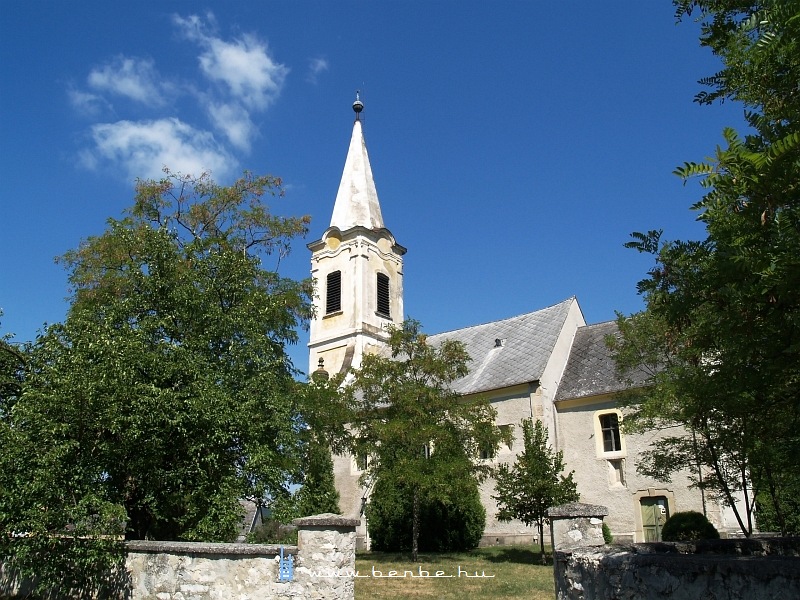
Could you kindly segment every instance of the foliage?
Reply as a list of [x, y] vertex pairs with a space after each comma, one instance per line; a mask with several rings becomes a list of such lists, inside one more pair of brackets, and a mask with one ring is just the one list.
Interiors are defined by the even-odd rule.
[[744, 138], [731, 129], [723, 131], [723, 143], [707, 161], [686, 163], [675, 172], [686, 181], [697, 176], [706, 193], [693, 207], [706, 227], [706, 240], [665, 242], [658, 231], [634, 234], [628, 246], [654, 255], [656, 265], [638, 287], [647, 304], [644, 313], [619, 321], [622, 338], [615, 343], [620, 370], [629, 373], [639, 359], [659, 368], [625, 424], [632, 431], [655, 427], [674, 432], [678, 424], [688, 433], [662, 436], [640, 467], [662, 480], [678, 469], [691, 469], [698, 483], [731, 506], [745, 535], [752, 534], [754, 498], [763, 498], [784, 533], [793, 517], [789, 489], [798, 489], [800, 445], [800, 414], [795, 395], [800, 378], [800, 153], [800, 6], [799, 0], [740, 1], [736, 0], [675, 0], [678, 18], [700, 12], [701, 42], [722, 59], [723, 69], [700, 82], [710, 88], [695, 99], [702, 104], [728, 99], [743, 102], [751, 130]]
[[468, 355], [462, 344], [448, 339], [437, 346], [429, 344], [417, 321], [407, 320], [402, 325], [387, 327], [389, 356], [377, 353], [364, 356], [361, 367], [345, 390], [351, 405], [352, 455], [369, 457], [363, 480], [372, 482], [384, 477], [413, 492], [413, 506], [411, 523], [412, 553], [416, 558], [420, 528], [421, 505], [438, 501], [446, 503], [456, 489], [465, 489], [488, 475], [490, 467], [473, 459], [482, 447], [496, 449], [504, 435], [494, 423], [495, 411], [484, 399], [466, 400], [452, 390], [451, 383], [467, 374]]
[[247, 543], [266, 544], [296, 545], [298, 537], [297, 530], [295, 527], [285, 524], [277, 519], [270, 518], [265, 520], [255, 527], [253, 531], [247, 536]]
[[[800, 480], [795, 473], [780, 473], [779, 477], [785, 480], [777, 488], [776, 493], [780, 495], [777, 503], [773, 501], [769, 493], [761, 491], [756, 498], [756, 518], [758, 529], [762, 532], [780, 532], [784, 535], [800, 536]], [[782, 521], [779, 519], [775, 509], [776, 504], [783, 509]]]
[[602, 527], [602, 533], [605, 544], [609, 545], [613, 543], [613, 536], [609, 527], [607, 523], [603, 522]]
[[662, 529], [662, 539], [665, 541], [687, 541], [711, 539], [718, 539], [720, 536], [713, 524], [701, 513], [694, 511], [686, 511], [675, 513], [667, 519]]
[[333, 463], [329, 446], [323, 441], [312, 439], [307, 448], [303, 468], [304, 477], [302, 486], [296, 493], [296, 512], [298, 517], [308, 516], [325, 513], [339, 514], [339, 495], [334, 484]]
[[577, 485], [573, 478], [574, 470], [564, 477], [562, 473], [565, 468], [562, 451], [554, 452], [548, 441], [548, 433], [541, 421], [536, 420], [535, 425], [528, 419], [522, 422], [523, 438], [523, 449], [512, 466], [500, 464], [495, 473], [495, 489], [496, 493], [493, 497], [498, 503], [498, 520], [505, 521], [518, 519], [528, 526], [537, 524], [542, 554], [544, 553], [544, 522], [548, 508], [562, 504], [578, 501]]
[[[442, 552], [470, 550], [477, 547], [484, 532], [486, 513], [481, 502], [477, 483], [470, 478], [462, 489], [445, 499], [425, 499], [420, 501], [419, 511], [420, 531], [418, 549], [423, 552]], [[392, 480], [391, 476], [381, 476], [376, 483], [366, 509], [371, 548], [377, 551], [409, 551], [412, 547], [412, 532], [407, 525], [413, 520], [413, 490]]]
[[[31, 534], [14, 538], [14, 555], [20, 566], [46, 572], [58, 555], [47, 550], [52, 540], [122, 534], [134, 538], [222, 541], [236, 537], [241, 513], [239, 498], [263, 499], [284, 492], [286, 483], [299, 473], [303, 455], [299, 441], [300, 409], [295, 400], [294, 370], [283, 348], [297, 339], [295, 326], [310, 313], [309, 285], [288, 280], [262, 267], [261, 260], [288, 252], [291, 238], [305, 231], [307, 220], [272, 216], [262, 198], [278, 189], [278, 179], [246, 175], [229, 187], [217, 186], [206, 174], [198, 178], [168, 174], [160, 181], [138, 181], [135, 202], [122, 220], [111, 219], [104, 234], [89, 238], [63, 257], [74, 292], [66, 322], [49, 327], [26, 352], [26, 370], [21, 392], [3, 425], [0, 464], [0, 531]], [[10, 551], [4, 535], [3, 555]]]
[[[13, 407], [21, 392], [25, 363], [25, 349], [19, 347], [12, 342], [13, 335], [7, 334], [0, 337], [0, 421], [8, 418]], [[4, 314], [0, 311], [0, 317]]]

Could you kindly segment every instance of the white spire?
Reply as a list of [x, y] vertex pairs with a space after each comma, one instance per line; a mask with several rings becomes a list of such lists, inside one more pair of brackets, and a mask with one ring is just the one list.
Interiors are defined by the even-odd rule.
[[[383, 220], [362, 129], [362, 125], [359, 116], [360, 110], [356, 110], [357, 117], [354, 124], [351, 140], [331, 219], [330, 226], [345, 231], [353, 227], [360, 226], [375, 230], [384, 228]], [[363, 107], [357, 99], [357, 104]]]

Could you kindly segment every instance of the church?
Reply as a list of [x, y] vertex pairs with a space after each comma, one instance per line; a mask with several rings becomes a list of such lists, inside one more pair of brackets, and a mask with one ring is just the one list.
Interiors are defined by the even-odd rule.
[[[704, 512], [722, 535], [739, 530], [729, 510], [691, 486], [690, 473], [677, 473], [668, 484], [645, 477], [636, 471], [636, 458], [659, 434], [625, 435], [620, 427], [623, 417], [614, 396], [625, 387], [615, 376], [614, 362], [603, 340], [617, 331], [614, 321], [587, 325], [576, 297], [570, 297], [554, 305], [513, 317], [428, 336], [428, 342], [435, 345], [446, 339], [463, 342], [472, 360], [469, 374], [453, 383], [455, 390], [465, 397], [479, 395], [489, 400], [497, 412], [497, 425], [512, 428], [515, 440], [511, 448], [502, 445], [498, 453], [475, 458], [492, 464], [513, 463], [522, 443], [522, 420], [539, 419], [546, 426], [553, 449], [563, 452], [567, 472], [574, 471], [581, 502], [606, 506], [609, 511], [606, 521], [616, 541], [640, 542], [660, 540], [660, 527], [671, 513], [689, 510]], [[386, 344], [386, 325], [403, 323], [403, 257], [406, 251], [384, 223], [360, 118], [364, 104], [357, 98], [353, 106], [356, 116], [330, 223], [320, 239], [307, 245], [311, 253], [311, 273], [316, 283], [316, 316], [310, 323], [309, 373], [321, 365], [331, 374], [359, 367], [362, 357]], [[359, 483], [362, 465], [353, 456], [334, 456], [334, 472], [342, 515], [363, 519], [358, 532], [360, 548], [370, 545], [361, 507], [371, 491]], [[488, 516], [481, 545], [528, 544], [537, 541], [537, 530], [518, 521], [499, 522], [493, 498], [494, 481], [489, 479], [481, 485], [481, 498]]]

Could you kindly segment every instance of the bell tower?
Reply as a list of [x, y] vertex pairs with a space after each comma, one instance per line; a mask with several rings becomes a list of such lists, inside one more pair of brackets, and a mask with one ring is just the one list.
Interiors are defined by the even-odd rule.
[[387, 338], [385, 327], [389, 324], [400, 324], [403, 320], [403, 281], [402, 258], [407, 249], [397, 243], [384, 224], [364, 138], [360, 116], [364, 106], [357, 93], [353, 107], [355, 118], [351, 139], [330, 223], [320, 239], [307, 245], [311, 253], [311, 273], [315, 283], [315, 317], [310, 324], [309, 356], [310, 360], [309, 374], [322, 365], [328, 373], [335, 374], [361, 365], [361, 356], [384, 344]]

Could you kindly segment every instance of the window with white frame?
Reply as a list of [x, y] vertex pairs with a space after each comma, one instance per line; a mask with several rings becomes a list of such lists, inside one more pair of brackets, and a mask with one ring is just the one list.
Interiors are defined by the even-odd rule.
[[602, 435], [603, 445], [604, 452], [616, 452], [621, 451], [621, 441], [618, 415], [615, 413], [607, 413], [599, 416]]
[[626, 454], [625, 438], [621, 431], [622, 414], [619, 410], [615, 409], [596, 411], [594, 414], [594, 431], [596, 443], [596, 450], [598, 458], [623, 458]]

